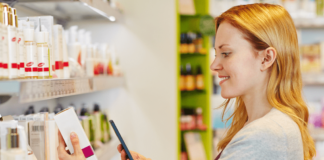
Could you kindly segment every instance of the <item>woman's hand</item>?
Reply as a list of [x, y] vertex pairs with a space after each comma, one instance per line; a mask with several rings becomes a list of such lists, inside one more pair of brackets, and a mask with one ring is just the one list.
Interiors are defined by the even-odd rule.
[[[143, 156], [135, 152], [131, 151], [130, 151], [132, 156], [134, 160], [151, 160], [150, 158], [146, 158]], [[117, 148], [119, 152], [120, 154], [121, 152], [121, 160], [126, 160], [126, 155], [127, 155], [121, 144], [120, 145], [119, 144]], [[127, 160], [129, 160], [128, 158]]]
[[86, 160], [82, 151], [79, 144], [79, 140], [77, 134], [73, 132], [70, 134], [70, 138], [74, 149], [74, 153], [73, 154], [69, 154], [66, 150], [65, 151], [66, 145], [62, 136], [60, 132], [58, 132], [59, 145], [57, 149], [58, 151], [58, 156], [59, 160]]

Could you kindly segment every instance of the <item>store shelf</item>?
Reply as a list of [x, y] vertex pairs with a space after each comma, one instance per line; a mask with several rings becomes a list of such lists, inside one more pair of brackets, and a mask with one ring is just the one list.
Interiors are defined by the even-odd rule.
[[315, 141], [324, 141], [324, 128], [312, 128], [314, 129], [309, 129], [310, 134], [314, 140]]
[[206, 56], [206, 54], [196, 53], [183, 53], [179, 55], [183, 56]]
[[19, 96], [20, 103], [23, 103], [37, 101], [62, 97], [80, 94], [89, 93], [97, 91], [109, 89], [123, 86], [124, 82], [124, 77], [118, 77], [100, 76], [98, 77], [89, 78], [67, 79], [60, 79], [38, 80], [24, 80], [4, 81], [0, 81], [0, 96]]
[[296, 28], [324, 28], [324, 17], [315, 17], [313, 18], [295, 18], [293, 19], [295, 24]]
[[119, 21], [122, 17], [121, 12], [116, 9], [111, 7], [108, 3], [101, 0], [44, 0], [9, 0], [8, 4], [14, 5], [14, 7], [28, 9], [40, 13], [44, 15], [51, 15], [55, 18], [62, 21], [80, 20], [89, 19], [107, 19], [111, 21]]
[[324, 86], [324, 74], [322, 73], [323, 74], [319, 73], [305, 73], [302, 75], [303, 81], [303, 85], [306, 86]]
[[105, 160], [112, 159], [117, 153], [118, 155], [117, 146], [121, 143], [116, 139], [112, 139], [112, 140], [105, 144], [101, 147], [100, 148], [95, 150], [95, 155], [97, 156], [98, 160]]

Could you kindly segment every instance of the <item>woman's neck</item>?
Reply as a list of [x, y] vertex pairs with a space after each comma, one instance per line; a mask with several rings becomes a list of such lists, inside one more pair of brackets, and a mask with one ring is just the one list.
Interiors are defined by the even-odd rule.
[[243, 101], [245, 105], [248, 117], [248, 120], [245, 125], [246, 125], [257, 119], [258, 119], [269, 113], [272, 108], [273, 108], [269, 103], [267, 99], [266, 92], [266, 87], [263, 87], [260, 93], [260, 89], [259, 92], [254, 91], [249, 94], [243, 96]]

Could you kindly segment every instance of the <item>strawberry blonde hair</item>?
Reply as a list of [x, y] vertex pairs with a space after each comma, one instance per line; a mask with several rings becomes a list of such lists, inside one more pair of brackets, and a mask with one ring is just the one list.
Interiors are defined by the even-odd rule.
[[[244, 33], [245, 39], [249, 41], [256, 50], [264, 50], [269, 47], [273, 47], [277, 52], [277, 57], [274, 63], [270, 69], [270, 76], [267, 88], [267, 99], [271, 106], [290, 116], [298, 126], [300, 130], [303, 143], [304, 160], [308, 160], [315, 156], [316, 153], [313, 140], [308, 131], [307, 127], [309, 114], [307, 106], [302, 97], [302, 82], [300, 66], [299, 51], [296, 29], [292, 19], [287, 11], [282, 6], [269, 4], [251, 4], [247, 5], [242, 5], [233, 7], [228, 10], [215, 19], [216, 25], [216, 33], [220, 24], [225, 21], [237, 28]], [[236, 97], [234, 113], [225, 121], [227, 121], [232, 117], [232, 122], [224, 138], [219, 143], [217, 147], [219, 150], [223, 150], [232, 139], [237, 132], [243, 127], [248, 118], [247, 112], [241, 96]], [[221, 105], [224, 106], [223, 113], [223, 120], [226, 109], [229, 105], [230, 99], [228, 99]]]

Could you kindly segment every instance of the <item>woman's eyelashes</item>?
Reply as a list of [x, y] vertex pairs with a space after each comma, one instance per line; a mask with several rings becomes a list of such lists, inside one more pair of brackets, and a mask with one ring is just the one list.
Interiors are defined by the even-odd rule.
[[224, 57], [228, 57], [231, 52], [225, 52], [221, 53], [223, 56]]

